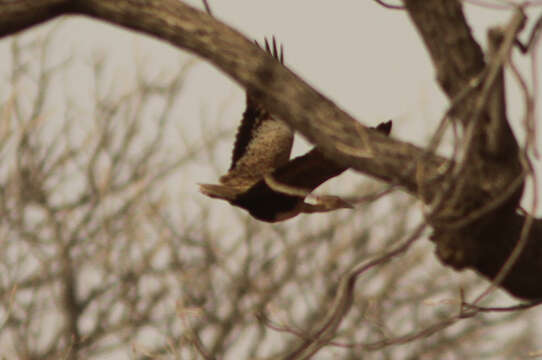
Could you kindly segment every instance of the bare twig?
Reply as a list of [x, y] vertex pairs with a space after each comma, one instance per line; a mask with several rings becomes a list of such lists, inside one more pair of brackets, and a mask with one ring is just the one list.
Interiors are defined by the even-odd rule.
[[208, 0], [202, 0], [203, 3], [207, 13], [212, 16], [213, 16], [211, 9], [208, 3]]
[[372, 260], [357, 265], [344, 275], [339, 285], [333, 304], [328, 311], [326, 319], [316, 332], [315, 332], [296, 349], [285, 357], [285, 359], [308, 359], [324, 346], [335, 336], [335, 332], [352, 306], [355, 284], [360, 275], [374, 267], [385, 263], [408, 250], [413, 243], [421, 236], [426, 227], [425, 222], [418, 226], [406, 240], [400, 245], [394, 249]]
[[392, 5], [387, 3], [382, 0], [372, 0], [374, 1], [380, 5], [386, 8], [394, 10], [405, 10], [405, 7], [400, 5]]

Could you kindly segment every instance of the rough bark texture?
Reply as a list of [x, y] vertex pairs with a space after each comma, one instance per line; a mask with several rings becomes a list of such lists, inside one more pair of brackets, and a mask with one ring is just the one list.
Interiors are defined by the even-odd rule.
[[[310, 141], [320, 147], [324, 154], [341, 164], [403, 188], [423, 201], [440, 208], [430, 220], [435, 230], [433, 238], [437, 246], [437, 254], [442, 261], [458, 269], [472, 268], [490, 279], [494, 278], [518, 241], [525, 217], [516, 213], [517, 204], [521, 196], [523, 173], [518, 154], [518, 147], [506, 120], [502, 68], [495, 65], [493, 73], [484, 60], [484, 54], [473, 38], [464, 17], [460, 2], [455, 0], [404, 0], [408, 13], [419, 32], [433, 61], [439, 84], [453, 102], [475, 78], [485, 71], [487, 81], [469, 93], [467, 99], [458, 103], [453, 114], [466, 129], [470, 128], [473, 140], [455, 178], [446, 177], [443, 170], [454, 163], [421, 148], [369, 131], [329, 100], [314, 90], [295, 74], [271, 59], [247, 38], [214, 18], [177, 0], [50, 0], [10, 1], [0, 0], [0, 36], [7, 36], [64, 14], [81, 14], [153, 36], [201, 56], [226, 73], [243, 87], [258, 95], [263, 105], [290, 124]], [[502, 287], [518, 297], [529, 298], [542, 298], [542, 282], [535, 280], [542, 269], [542, 244], [536, 241], [542, 233], [542, 223], [536, 219], [527, 242], [527, 249], [501, 283]], [[512, 186], [514, 191], [503, 201], [495, 201]], [[472, 219], [460, 226], [456, 222], [466, 218]], [[504, 37], [503, 44], [510, 40]]]
[[[465, 100], [457, 103], [454, 115], [467, 132], [471, 127], [473, 141], [463, 160], [461, 177], [452, 180], [448, 197], [443, 202], [443, 210], [433, 218], [434, 233], [432, 238], [437, 246], [437, 254], [443, 262], [457, 269], [472, 268], [490, 279], [494, 279], [502, 268], [520, 238], [525, 218], [516, 214], [516, 209], [523, 190], [523, 170], [520, 161], [518, 146], [507, 120], [502, 66], [507, 54], [501, 53], [500, 49], [506, 47], [504, 36], [494, 36], [490, 41], [490, 50], [487, 56], [490, 62], [486, 64], [480, 47], [473, 38], [466, 22], [459, 2], [440, 0], [429, 1], [419, 0], [406, 0], [405, 4], [411, 18], [424, 41], [434, 64], [439, 85], [453, 102], [477, 77], [485, 76], [483, 85], [474, 89]], [[536, 253], [536, 225], [532, 230], [522, 257], [502, 281], [501, 285], [511, 293], [519, 297], [536, 298], [542, 295], [536, 279], [540, 258], [527, 257], [527, 248]], [[475, 212], [492, 202], [496, 204], [501, 193], [514, 187], [514, 183], [518, 184], [499, 205], [485, 212], [483, 216], [472, 216]], [[514, 36], [524, 23], [523, 14], [517, 13], [506, 30]], [[456, 219], [473, 217], [473, 220], [462, 226], [452, 226]], [[466, 176], [477, 182], [478, 188], [469, 188], [469, 184], [461, 185]]]

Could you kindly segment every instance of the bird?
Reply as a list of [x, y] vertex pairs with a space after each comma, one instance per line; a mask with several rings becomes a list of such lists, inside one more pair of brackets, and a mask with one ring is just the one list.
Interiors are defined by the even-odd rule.
[[[246, 107], [236, 135], [229, 171], [219, 179], [220, 184], [200, 184], [200, 192], [210, 197], [227, 201], [232, 205], [245, 209], [253, 217], [261, 221], [273, 223], [290, 219], [301, 213], [325, 212], [343, 208], [352, 208], [352, 205], [339, 197], [327, 195], [313, 196], [315, 203], [305, 201], [312, 191], [326, 181], [344, 172], [347, 168], [329, 159], [316, 147], [304, 155], [289, 159], [294, 139], [294, 131], [290, 126], [269, 112], [256, 100], [254, 95], [247, 91], [246, 96]], [[274, 36], [271, 43], [265, 38], [264, 46], [265, 52], [284, 66], [283, 46], [278, 47]], [[392, 125], [391, 120], [383, 123], [372, 129], [386, 135], [390, 133]]]

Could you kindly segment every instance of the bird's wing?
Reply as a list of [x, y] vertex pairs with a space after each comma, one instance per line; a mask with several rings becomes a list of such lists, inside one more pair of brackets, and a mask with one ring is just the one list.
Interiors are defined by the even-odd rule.
[[[254, 98], [248, 91], [246, 97], [246, 106], [241, 123], [238, 129], [232, 155], [232, 160], [229, 172], [220, 180], [226, 183], [242, 179], [260, 179], [266, 174], [288, 162], [293, 142], [293, 131], [288, 125], [270, 115]], [[283, 64], [283, 54], [282, 47], [278, 48], [275, 40], [273, 37], [272, 44], [265, 40], [265, 50], [279, 62]]]
[[[322, 152], [316, 148], [314, 148], [304, 155], [294, 158], [284, 165], [278, 168], [269, 176], [265, 180], [268, 185], [276, 191], [292, 195], [302, 196], [311, 192], [323, 183], [329, 179], [339, 175], [347, 169], [347, 167], [342, 166], [324, 156]], [[386, 135], [390, 133], [392, 125], [391, 120], [380, 124], [374, 129]]]
[[312, 150], [305, 154], [291, 160], [286, 164], [275, 170], [266, 180], [267, 184], [275, 191], [303, 197], [307, 195], [320, 185], [329, 179], [338, 175], [345, 171], [347, 167], [341, 166], [325, 157], [321, 151], [314, 147]]

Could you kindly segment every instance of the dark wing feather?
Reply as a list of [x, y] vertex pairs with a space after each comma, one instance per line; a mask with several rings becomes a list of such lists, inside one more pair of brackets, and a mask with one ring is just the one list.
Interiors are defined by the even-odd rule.
[[310, 192], [329, 179], [339, 175], [348, 168], [341, 166], [325, 157], [317, 148], [313, 148], [312, 150], [305, 154], [291, 160], [286, 164], [276, 170], [272, 174], [273, 179], [278, 183], [287, 185], [296, 188], [304, 189]]
[[264, 118], [268, 115], [263, 108], [259, 107], [251, 98], [247, 96], [246, 106], [240, 126], [238, 127], [232, 155], [232, 161], [229, 170], [232, 170], [235, 166], [238, 160], [244, 155], [256, 129]]
[[[304, 189], [310, 192], [329, 179], [339, 175], [347, 169], [347, 167], [341, 166], [335, 162], [325, 157], [317, 148], [314, 148], [306, 154], [293, 159], [283, 166], [275, 170], [272, 174], [273, 179], [277, 182], [283, 184], [296, 188]], [[376, 128], [371, 128], [389, 136], [392, 126], [391, 120], [378, 125]]]
[[[243, 114], [242, 120], [237, 132], [232, 155], [232, 161], [229, 170], [232, 170], [235, 166], [237, 162], [246, 152], [248, 146], [253, 137], [253, 135], [263, 120], [269, 117], [270, 115], [266, 110], [257, 103], [251, 95], [247, 91], [246, 98], [246, 108]], [[282, 45], [278, 48], [275, 38], [272, 37], [272, 46], [266, 38], [264, 47], [266, 52], [277, 60], [282, 64], [284, 60], [283, 55], [283, 49]], [[256, 41], [255, 44], [261, 47]]]

